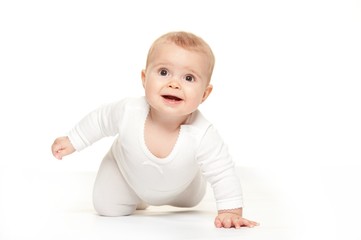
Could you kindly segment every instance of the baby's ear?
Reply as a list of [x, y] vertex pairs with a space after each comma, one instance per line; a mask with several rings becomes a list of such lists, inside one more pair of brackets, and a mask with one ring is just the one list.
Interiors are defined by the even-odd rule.
[[210, 83], [206, 88], [203, 95], [202, 99], [202, 103], [206, 100], [212, 91], [213, 89], [213, 87]]
[[145, 87], [145, 83], [146, 75], [144, 68], [141, 72], [141, 76], [142, 82], [143, 87]]

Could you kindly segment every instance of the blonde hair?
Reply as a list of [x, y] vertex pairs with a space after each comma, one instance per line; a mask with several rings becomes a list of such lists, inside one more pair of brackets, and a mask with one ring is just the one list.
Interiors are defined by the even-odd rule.
[[209, 45], [201, 38], [191, 33], [187, 32], [180, 31], [178, 32], [170, 32], [163, 35], [154, 41], [149, 50], [147, 57], [146, 64], [146, 69], [148, 65], [151, 57], [154, 52], [159, 45], [165, 43], [173, 43], [180, 47], [181, 47], [187, 50], [194, 51], [198, 51], [204, 53], [209, 59], [209, 79], [211, 78], [215, 63], [215, 58], [213, 53]]

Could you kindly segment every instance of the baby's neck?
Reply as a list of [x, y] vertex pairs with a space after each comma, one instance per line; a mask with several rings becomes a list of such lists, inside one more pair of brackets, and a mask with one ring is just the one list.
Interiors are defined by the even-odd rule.
[[151, 122], [154, 125], [162, 126], [162, 128], [167, 129], [170, 131], [178, 131], [181, 125], [185, 123], [187, 120], [189, 116], [189, 115], [177, 117], [171, 117], [158, 114], [154, 111], [150, 110], [147, 121]]

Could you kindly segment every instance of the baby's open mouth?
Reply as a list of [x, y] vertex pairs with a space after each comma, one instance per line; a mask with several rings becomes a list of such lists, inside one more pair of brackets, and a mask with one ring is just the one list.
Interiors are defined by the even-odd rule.
[[182, 101], [182, 99], [176, 96], [170, 95], [162, 95], [163, 98], [167, 100], [176, 101]]

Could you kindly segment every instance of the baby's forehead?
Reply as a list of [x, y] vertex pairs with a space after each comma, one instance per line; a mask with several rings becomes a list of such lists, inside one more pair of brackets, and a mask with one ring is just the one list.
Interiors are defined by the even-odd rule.
[[[204, 51], [199, 51], [198, 49], [188, 48], [171, 43], [163, 43], [165, 44], [161, 44], [155, 48], [154, 49], [150, 56], [150, 62], [157, 62], [161, 61], [172, 60], [176, 61], [182, 59], [187, 58], [187, 62], [192, 62], [193, 60], [198, 61], [202, 63], [201, 65], [205, 65], [210, 64], [209, 58], [206, 53], [202, 52]], [[184, 57], [179, 57], [182, 56]]]
[[[202, 51], [201, 49], [193, 47], [181, 46], [175, 43], [168, 41], [163, 41], [165, 42], [160, 42], [157, 44], [153, 45], [151, 49], [148, 54], [148, 57], [147, 62], [154, 61], [156, 56], [157, 58], [159, 55], [160, 54], [164, 54], [164, 53], [169, 54], [173, 53], [169, 51], [180, 49], [193, 54], [202, 56], [202, 58], [207, 58], [208, 60], [208, 57], [205, 51]], [[171, 50], [167, 49], [170, 48]]]

